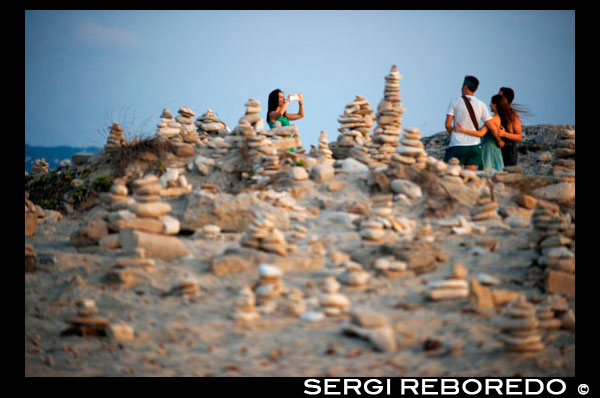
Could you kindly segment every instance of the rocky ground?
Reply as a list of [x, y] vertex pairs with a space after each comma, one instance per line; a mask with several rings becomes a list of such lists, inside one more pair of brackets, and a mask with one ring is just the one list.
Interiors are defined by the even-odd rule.
[[[111, 204], [92, 194], [77, 206], [64, 202], [60, 213], [38, 208], [35, 232], [24, 239], [34, 253], [26, 251], [25, 294], [25, 376], [405, 376], [575, 376], [574, 294], [566, 287], [545, 284], [542, 254], [532, 219], [542, 203], [566, 218], [564, 244], [574, 253], [574, 185], [561, 185], [551, 176], [559, 136], [568, 126], [526, 126], [520, 157], [523, 169], [508, 173], [478, 172], [476, 176], [461, 175], [465, 182], [451, 184], [430, 170], [408, 167], [399, 174], [382, 176], [375, 168], [350, 168], [354, 163], [336, 159], [333, 175], [318, 182], [316, 177], [293, 179], [289, 163], [265, 186], [254, 188], [225, 166], [229, 157], [220, 158], [206, 176], [193, 167], [184, 169], [191, 192], [161, 198], [172, 207], [169, 214], [179, 222], [178, 231], [148, 245], [110, 227]], [[534, 329], [544, 347], [531, 353], [509, 350], [501, 326], [514, 311], [548, 322]], [[284, 254], [249, 245], [251, 224], [267, 218], [285, 239]], [[157, 171], [192, 163], [196, 154], [210, 155], [210, 148], [196, 149], [195, 153], [167, 156], [159, 162], [146, 153], [136, 164], [159, 165]], [[382, 195], [393, 203], [377, 239], [366, 239], [364, 231]], [[86, 182], [109, 174], [112, 185], [117, 167], [102, 160], [102, 153], [78, 168], [87, 167]], [[468, 289], [451, 300], [431, 299], [432, 286], [450, 279]], [[240, 291], [247, 285], [255, 300], [256, 321], [240, 322]], [[443, 133], [421, 139], [431, 159], [441, 159], [448, 137]], [[66, 320], [86, 310], [105, 321], [86, 328], [71, 328]], [[477, 221], [474, 211], [480, 206], [489, 206], [489, 196], [498, 215]], [[168, 239], [177, 239], [183, 247], [181, 254], [170, 259]], [[298, 155], [307, 173], [319, 162], [307, 161], [308, 155]], [[269, 297], [260, 287], [280, 277]], [[336, 302], [329, 309], [323, 308], [327, 297]], [[328, 291], [326, 286], [337, 283], [339, 291]], [[130, 191], [135, 177], [125, 181]], [[215, 231], [203, 229], [208, 225], [219, 226]], [[260, 266], [272, 273], [259, 275]]]

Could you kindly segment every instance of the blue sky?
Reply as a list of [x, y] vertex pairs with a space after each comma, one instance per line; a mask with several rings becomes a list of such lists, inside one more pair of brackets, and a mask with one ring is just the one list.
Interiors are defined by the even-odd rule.
[[[34, 10], [25, 12], [25, 143], [39, 146], [104, 146], [109, 126], [114, 120], [124, 126], [126, 136], [153, 136], [163, 107], [175, 112], [185, 105], [200, 115], [211, 108], [233, 129], [245, 111], [244, 103], [251, 97], [262, 103], [261, 117], [266, 118], [268, 93], [278, 87], [286, 93], [303, 91], [306, 117], [296, 122], [304, 146], [316, 145], [321, 131], [326, 131], [331, 142], [339, 135], [337, 118], [356, 95], [363, 95], [375, 110], [383, 97], [384, 79], [394, 63], [403, 77], [399, 84], [405, 112], [401, 127], [417, 127], [424, 137], [444, 130], [445, 113], [450, 100], [458, 95], [465, 74], [475, 75], [481, 81], [476, 96], [487, 103], [501, 86], [512, 87], [516, 91], [515, 101], [528, 107], [535, 115], [523, 120], [524, 124], [575, 124], [575, 10], [518, 10], [514, 11], [440, 10], [198, 10], [194, 11], [92, 10]], [[292, 103], [288, 112], [297, 112], [297, 103]]]

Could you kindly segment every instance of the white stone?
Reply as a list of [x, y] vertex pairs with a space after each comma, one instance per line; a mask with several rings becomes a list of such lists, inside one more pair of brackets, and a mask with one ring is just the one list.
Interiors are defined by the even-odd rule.
[[298, 181], [303, 181], [308, 179], [309, 177], [307, 171], [302, 167], [296, 166], [292, 168], [290, 172], [290, 176], [293, 180]]
[[341, 170], [348, 173], [366, 173], [369, 171], [369, 167], [355, 159], [350, 157], [343, 160], [342, 163]]
[[404, 194], [411, 199], [417, 199], [422, 197], [422, 191], [420, 186], [408, 180], [402, 179], [395, 179], [390, 183], [390, 187], [393, 192], [400, 194]]

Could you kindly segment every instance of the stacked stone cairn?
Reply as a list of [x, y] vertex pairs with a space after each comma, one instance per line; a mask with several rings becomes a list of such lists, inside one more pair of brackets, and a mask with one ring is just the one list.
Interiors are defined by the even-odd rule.
[[33, 202], [29, 200], [29, 193], [25, 190], [25, 237], [34, 236], [36, 232], [37, 226], [37, 220], [38, 216], [36, 212], [36, 206]]
[[346, 261], [342, 263], [343, 272], [338, 275], [338, 280], [343, 284], [347, 286], [354, 287], [362, 287], [368, 282], [370, 278], [370, 274], [363, 269], [362, 265], [356, 262], [352, 261]]
[[433, 230], [429, 221], [425, 221], [421, 226], [416, 233], [414, 238], [417, 240], [425, 241], [426, 242], [431, 243], [436, 240], [435, 239], [435, 235]]
[[442, 175], [443, 181], [446, 182], [460, 185], [464, 183], [463, 179], [461, 178], [462, 166], [460, 165], [460, 161], [456, 158], [451, 158], [448, 162], [447, 167], [443, 168]]
[[438, 281], [433, 281], [428, 284], [427, 294], [427, 298], [434, 301], [443, 300], [466, 299], [469, 295], [469, 285], [467, 281], [467, 275], [468, 273], [464, 266], [458, 264], [454, 264], [452, 271], [444, 280]]
[[178, 110], [178, 116], [176, 116], [176, 120], [180, 125], [180, 136], [184, 143], [189, 143], [194, 144], [199, 137], [199, 135], [196, 131], [196, 127], [194, 124], [194, 120], [195, 112], [189, 108], [184, 106]]
[[509, 304], [506, 309], [505, 316], [496, 321], [496, 325], [501, 329], [500, 339], [505, 345], [509, 352], [528, 353], [536, 353], [544, 349], [544, 345], [538, 330], [539, 322], [536, 316], [535, 306], [527, 301], [524, 294], [520, 294], [518, 298]]
[[256, 310], [255, 306], [256, 302], [255, 294], [249, 286], [245, 286], [239, 291], [235, 301], [235, 311], [232, 316], [237, 323], [245, 325], [254, 323], [260, 319], [260, 314]]
[[426, 161], [427, 157], [427, 153], [424, 149], [424, 145], [420, 140], [420, 130], [413, 128], [406, 128], [400, 141], [401, 145], [396, 147], [397, 156], [391, 156], [390, 167], [394, 161], [394, 163], [399, 163], [405, 166], [412, 166], [421, 170], [425, 169], [427, 165]]
[[154, 272], [155, 262], [152, 258], [146, 258], [146, 250], [143, 248], [136, 248], [132, 255], [117, 258], [115, 262], [110, 268], [104, 278], [104, 282], [117, 285], [123, 288], [126, 288], [140, 282], [138, 278], [141, 275]]
[[211, 240], [216, 240], [222, 238], [221, 229], [218, 225], [214, 225], [210, 224], [212, 225], [205, 225], [200, 228], [200, 234], [204, 239]]
[[287, 296], [286, 294], [285, 310], [287, 314], [296, 317], [300, 316], [306, 312], [307, 306], [306, 302], [304, 299], [304, 295], [301, 289], [294, 287], [288, 291]]
[[99, 336], [106, 336], [106, 329], [110, 326], [110, 322], [104, 318], [97, 315], [98, 311], [95, 302], [91, 299], [81, 299], [76, 302], [77, 315], [64, 319], [66, 323], [70, 324], [70, 328], [62, 332], [63, 335], [71, 335], [75, 334], [84, 337], [96, 335]]
[[545, 267], [543, 277], [545, 289], [551, 293], [563, 294], [571, 297], [575, 296], [575, 256], [574, 252], [575, 244], [575, 226], [570, 221], [569, 215], [562, 214], [558, 205], [544, 200], [538, 200], [532, 216], [533, 229], [532, 234], [537, 250], [541, 255], [536, 262]]
[[271, 264], [261, 263], [258, 268], [260, 278], [255, 293], [257, 301], [259, 312], [266, 313], [271, 313], [275, 310], [276, 306], [275, 300], [283, 294], [285, 290], [282, 279], [283, 273], [281, 269]]
[[539, 322], [538, 329], [544, 330], [548, 330], [559, 329], [561, 326], [561, 320], [557, 318], [555, 312], [554, 308], [554, 304], [550, 296], [546, 296], [545, 300], [537, 306], [536, 311], [536, 316]]
[[45, 161], [44, 157], [33, 162], [32, 167], [32, 175], [35, 176], [40, 176], [48, 174], [49, 166], [49, 164]]
[[483, 221], [492, 219], [496, 219], [500, 217], [497, 211], [499, 206], [496, 200], [493, 200], [492, 197], [487, 190], [484, 190], [481, 195], [478, 199], [475, 206], [471, 212], [471, 221]]
[[360, 235], [363, 240], [374, 242], [378, 242], [382, 240], [386, 234], [385, 228], [392, 228], [393, 226], [388, 219], [392, 212], [392, 204], [393, 194], [382, 194], [373, 197], [372, 200], [373, 204], [368, 217], [365, 221], [361, 222], [360, 229]]
[[575, 182], [575, 130], [568, 128], [561, 133], [559, 143], [558, 141], [552, 170], [553, 175], [560, 181], [567, 182]]
[[320, 161], [333, 166], [334, 161], [331, 150], [330, 150], [326, 132], [325, 131], [321, 131], [319, 139], [318, 148], [316, 152], [317, 157]]
[[115, 178], [109, 192], [101, 192], [100, 195], [101, 199], [108, 205], [110, 210], [113, 211], [124, 210], [128, 208], [132, 204], [136, 202], [132, 197], [128, 197], [128, 189], [124, 178]]
[[109, 152], [113, 152], [120, 149], [126, 142], [125, 137], [122, 135], [123, 129], [117, 122], [114, 122], [112, 126], [109, 128], [110, 130], [106, 145], [105, 146], [105, 150]]
[[401, 261], [397, 260], [394, 256], [390, 256], [386, 257], [383, 257], [376, 260], [374, 265], [374, 269], [379, 272], [383, 273], [385, 276], [390, 277], [402, 276], [407, 269], [407, 264], [405, 261]]
[[341, 286], [335, 277], [336, 276], [326, 276], [321, 283], [321, 293], [318, 298], [318, 302], [326, 316], [335, 317], [342, 315], [347, 312], [350, 306], [350, 301], [346, 296], [340, 293]]
[[341, 127], [337, 129], [341, 134], [338, 136], [337, 145], [341, 147], [349, 147], [358, 146], [365, 147], [369, 145], [371, 140], [368, 134], [373, 126], [373, 111], [370, 107], [370, 102], [365, 100], [364, 96], [358, 95], [353, 101], [345, 106], [343, 114], [339, 116], [338, 121]]
[[209, 138], [215, 136], [223, 136], [228, 135], [230, 131], [225, 122], [219, 119], [214, 110], [208, 108], [207, 112], [197, 118], [195, 122], [195, 126], [197, 127], [197, 130], [200, 134], [199, 138], [202, 144], [206, 144]]
[[385, 82], [384, 99], [379, 103], [376, 115], [376, 119], [377, 125], [373, 131], [372, 142], [369, 148], [370, 157], [379, 163], [388, 164], [392, 154], [396, 153], [396, 147], [401, 145], [398, 139], [401, 133], [400, 127], [401, 123], [402, 115], [405, 111], [401, 106], [399, 81], [402, 77], [397, 71], [397, 66], [393, 65], [389, 74], [385, 78]]
[[242, 238], [240, 243], [243, 246], [251, 247], [275, 253], [284, 256], [287, 254], [287, 243], [283, 234], [280, 230], [275, 227], [269, 216], [263, 215], [257, 215], [249, 226], [247, 232]]
[[[175, 218], [166, 214], [171, 211], [171, 205], [161, 201], [161, 195], [162, 187], [158, 182], [158, 177], [154, 175], [148, 175], [148, 176], [132, 181], [133, 196], [134, 202], [128, 202], [127, 209], [118, 211], [109, 215], [109, 225], [112, 230], [120, 231], [126, 229], [131, 229], [156, 234], [175, 235], [179, 233], [180, 227], [179, 221]], [[123, 189], [120, 193], [126, 193]]]
[[168, 108], [164, 108], [160, 116], [161, 120], [159, 124], [157, 125], [156, 136], [165, 138], [169, 139], [179, 135], [180, 134], [181, 124], [175, 121], [171, 112]]
[[163, 189], [160, 192], [161, 197], [176, 197], [193, 191], [193, 187], [191, 183], [189, 183], [185, 175], [183, 170], [175, 168], [168, 168], [166, 172], [159, 178], [159, 183]]

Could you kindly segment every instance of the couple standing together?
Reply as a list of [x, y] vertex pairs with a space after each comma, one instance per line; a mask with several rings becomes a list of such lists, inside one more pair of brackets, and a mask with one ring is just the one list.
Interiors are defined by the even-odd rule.
[[447, 132], [451, 135], [450, 143], [443, 160], [447, 162], [453, 157], [457, 158], [464, 167], [471, 170], [490, 168], [500, 171], [506, 166], [517, 165], [517, 150], [516, 143], [522, 140], [521, 120], [519, 114], [524, 111], [511, 105], [515, 92], [509, 88], [502, 87], [497, 95], [492, 96], [490, 106], [493, 116], [489, 112], [485, 103], [474, 96], [479, 84], [478, 78], [472, 76], [466, 76], [462, 86], [462, 96], [455, 99], [450, 103], [446, 116], [445, 127]]

